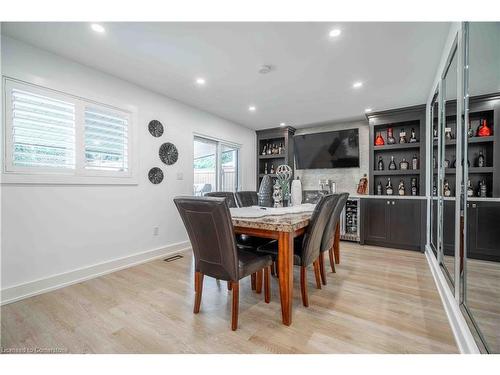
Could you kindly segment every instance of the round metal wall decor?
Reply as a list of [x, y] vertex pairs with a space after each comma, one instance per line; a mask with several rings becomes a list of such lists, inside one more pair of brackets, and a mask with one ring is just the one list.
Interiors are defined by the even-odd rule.
[[163, 134], [164, 130], [163, 126], [161, 122], [157, 120], [151, 120], [148, 125], [148, 129], [151, 135], [155, 137], [159, 137]]
[[175, 163], [178, 159], [178, 151], [175, 145], [169, 142], [168, 142], [161, 145], [159, 151], [159, 156], [162, 162], [168, 165], [171, 165]]
[[161, 183], [164, 177], [164, 175], [161, 169], [157, 167], [154, 167], [150, 169], [148, 173], [148, 178], [152, 184], [157, 184]]

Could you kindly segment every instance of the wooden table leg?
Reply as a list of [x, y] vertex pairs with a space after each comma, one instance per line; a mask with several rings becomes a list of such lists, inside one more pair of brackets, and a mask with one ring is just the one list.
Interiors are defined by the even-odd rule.
[[337, 223], [334, 239], [334, 249], [335, 263], [338, 264], [340, 263], [340, 225], [341, 224]]
[[293, 233], [287, 232], [279, 232], [278, 243], [278, 268], [282, 317], [282, 323], [288, 326], [292, 324], [292, 310], [293, 288]]

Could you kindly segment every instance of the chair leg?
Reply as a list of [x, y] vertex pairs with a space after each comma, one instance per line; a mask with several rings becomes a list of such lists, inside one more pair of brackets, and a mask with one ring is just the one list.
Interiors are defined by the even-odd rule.
[[340, 225], [338, 222], [337, 225], [334, 238], [334, 253], [335, 263], [338, 264], [340, 263]]
[[232, 282], [232, 294], [233, 292], [232, 301], [232, 320], [231, 327], [234, 332], [237, 329], [238, 325], [238, 321], [239, 299], [239, 281], [234, 281], [236, 282]]
[[317, 289], [321, 289], [321, 282], [320, 271], [319, 260], [317, 260], [313, 262], [314, 272], [315, 276], [316, 286]]
[[195, 301], [194, 308], [193, 312], [196, 314], [199, 313], [200, 309], [201, 300], [202, 296], [203, 282], [204, 275], [200, 272], [196, 272], [195, 275]]
[[262, 292], [262, 286], [263, 272], [264, 271], [260, 270], [256, 272], [256, 293], [259, 294]]
[[256, 274], [254, 273], [252, 274], [251, 275], [251, 288], [252, 290], [256, 290]]
[[272, 266], [268, 267], [265, 267], [264, 270], [264, 288], [265, 302], [268, 303], [270, 302], [270, 292], [271, 294], [270, 285], [270, 270]]
[[305, 266], [301, 266], [300, 271], [300, 284], [301, 288], [302, 300], [304, 306], [307, 307], [309, 306], [308, 300], [307, 287], [307, 274], [306, 272], [307, 270]]
[[329, 259], [331, 268], [333, 273], [336, 273], [335, 267], [335, 263], [334, 258], [333, 248], [330, 248], [328, 252], [329, 252]]
[[232, 287], [231, 284], [231, 282], [229, 281], [227, 281], [227, 287], [228, 291], [230, 291]]
[[324, 253], [322, 252], [320, 252], [319, 258], [319, 262], [320, 272], [321, 278], [323, 285], [327, 285], [326, 273], [325, 269], [324, 260]]

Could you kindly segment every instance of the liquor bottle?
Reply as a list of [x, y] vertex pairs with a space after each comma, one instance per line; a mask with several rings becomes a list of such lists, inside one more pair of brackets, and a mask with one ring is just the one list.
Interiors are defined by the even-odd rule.
[[450, 197], [451, 195], [451, 190], [449, 186], [448, 180], [444, 179], [443, 193], [445, 197]]
[[479, 151], [479, 153], [477, 165], [479, 167], [485, 167], [485, 159], [484, 155], [482, 151]]
[[381, 133], [379, 132], [376, 137], [375, 142], [375, 146], [381, 146], [385, 144], [385, 142], [382, 136], [381, 137]]
[[411, 194], [412, 196], [416, 196], [418, 195], [417, 178], [415, 177], [414, 176], [411, 180]]
[[477, 130], [477, 135], [478, 137], [482, 137], [491, 136], [492, 134], [491, 128], [488, 127], [486, 118], [485, 120], [484, 118], [482, 121], [481, 119], [481, 123]]
[[268, 166], [266, 161], [265, 165], [264, 174], [268, 174]]
[[400, 179], [399, 185], [398, 188], [398, 193], [400, 196], [404, 196], [405, 194], [405, 188], [403, 179]]
[[377, 185], [376, 192], [377, 195], [382, 195], [383, 193], [383, 188], [381, 182], [379, 181]]
[[445, 140], [449, 140], [448, 141], [453, 139], [451, 131], [451, 128], [445, 128]]
[[274, 174], [275, 172], [273, 163], [272, 165], [271, 163], [270, 174]]
[[438, 138], [438, 132], [437, 127], [434, 127], [433, 130], [433, 138], [436, 139]]
[[469, 138], [474, 136], [474, 132], [471, 125], [471, 124], [470, 120], [469, 123], [468, 128], [467, 135]]
[[377, 165], [377, 169], [380, 171], [384, 170], [384, 164], [382, 156], [379, 156], [378, 164]]
[[278, 154], [282, 154], [283, 148], [282, 149], [282, 144], [281, 142], [278, 148]]
[[399, 134], [399, 143], [402, 144], [407, 143], [406, 134], [405, 130], [403, 129], [402, 128]]
[[261, 153], [261, 155], [266, 155], [267, 149], [266, 151], [266, 146], [265, 144]]
[[409, 142], [411, 143], [415, 143], [417, 142], [415, 130], [414, 128], [411, 128], [411, 134]]
[[286, 150], [284, 146], [282, 144], [281, 150], [284, 155], [286, 152]]
[[433, 168], [436, 169], [437, 169], [438, 165], [437, 160], [435, 155], [433, 155]]
[[437, 188], [435, 184], [433, 186], [433, 196], [437, 196]]
[[450, 168], [450, 161], [447, 159], [445, 159], [444, 162], [444, 168]]
[[274, 144], [272, 146], [272, 153], [273, 155], [277, 154], [277, 146], [278, 145]]
[[394, 160], [394, 156], [391, 156], [391, 160], [388, 167], [389, 170], [396, 170], [397, 168]]
[[474, 194], [474, 192], [471, 182], [470, 178], [468, 181], [467, 188], [467, 195], [468, 197], [472, 197]]
[[272, 145], [268, 143], [267, 148], [267, 155], [271, 155], [272, 153], [271, 146]]
[[403, 170], [408, 170], [409, 168], [409, 164], [403, 156], [402, 162], [401, 160], [400, 165], [400, 169]]
[[392, 185], [391, 180], [392, 179], [388, 178], [388, 181], [386, 185], [386, 195], [393, 195], [393, 189]]
[[482, 182], [480, 182], [479, 196], [484, 198], [487, 197], [487, 189], [486, 182], [483, 178]]
[[414, 170], [418, 170], [419, 168], [418, 162], [418, 158], [416, 154], [415, 153], [412, 159], [412, 169]]
[[393, 131], [392, 127], [389, 127], [387, 130], [387, 144], [391, 145], [396, 143], [396, 141], [393, 135]]

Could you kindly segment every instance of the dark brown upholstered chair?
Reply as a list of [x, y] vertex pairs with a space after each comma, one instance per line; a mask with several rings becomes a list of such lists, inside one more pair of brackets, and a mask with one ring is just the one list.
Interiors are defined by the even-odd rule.
[[335, 194], [335, 203], [332, 212], [332, 214], [326, 226], [322, 240], [320, 259], [320, 271], [322, 282], [326, 286], [326, 276], [324, 262], [324, 253], [328, 251], [329, 255], [330, 265], [333, 273], [335, 271], [335, 263], [339, 263], [339, 254], [340, 216], [344, 208], [349, 195], [348, 193], [342, 193], [338, 194]]
[[233, 192], [210, 192], [205, 194], [206, 197], [214, 197], [225, 198], [227, 199], [227, 203], [229, 208], [236, 208], [237, 206], [234, 194]]
[[[300, 279], [302, 299], [303, 305], [307, 307], [309, 305], [308, 301], [306, 272], [307, 268], [310, 264], [314, 264], [314, 270], [317, 288], [321, 289], [319, 261], [323, 233], [333, 210], [333, 195], [329, 194], [321, 197], [316, 206], [310, 220], [310, 223], [303, 236], [296, 237], [294, 240], [294, 264], [301, 267]], [[278, 244], [276, 240], [258, 248], [258, 252], [269, 254], [276, 260], [278, 253]]]
[[273, 259], [269, 256], [239, 249], [235, 241], [234, 230], [228, 206], [224, 198], [202, 197], [176, 197], [174, 201], [186, 228], [191, 242], [195, 261], [195, 296], [194, 313], [198, 313], [200, 308], [204, 275], [228, 281], [228, 286], [232, 293], [232, 330], [236, 330], [238, 325], [239, 289], [239, 280], [252, 274], [264, 272], [264, 286], [266, 303], [270, 302], [270, 286], [269, 281], [270, 267]]
[[235, 193], [236, 200], [239, 207], [245, 207], [254, 206], [258, 205], [258, 197], [257, 192], [253, 191], [240, 191]]

